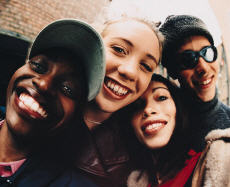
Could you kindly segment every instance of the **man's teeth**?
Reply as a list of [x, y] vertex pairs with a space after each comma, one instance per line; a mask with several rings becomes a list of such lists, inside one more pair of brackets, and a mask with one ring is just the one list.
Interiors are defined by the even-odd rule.
[[211, 79], [207, 79], [207, 80], [200, 82], [200, 85], [206, 85], [210, 83], [211, 81]]
[[157, 128], [165, 124], [161, 123], [153, 123], [155, 124], [151, 124], [146, 127], [146, 130], [152, 130]]
[[38, 113], [43, 117], [45, 117], [43, 118], [47, 117], [47, 113], [46, 112], [35, 99], [30, 96], [24, 93], [21, 93], [19, 97], [19, 100], [27, 107], [31, 110]]
[[109, 79], [106, 83], [106, 86], [112, 91], [116, 94], [122, 96], [120, 95], [124, 95], [128, 93], [128, 90], [126, 88], [122, 87], [114, 82], [110, 80]]

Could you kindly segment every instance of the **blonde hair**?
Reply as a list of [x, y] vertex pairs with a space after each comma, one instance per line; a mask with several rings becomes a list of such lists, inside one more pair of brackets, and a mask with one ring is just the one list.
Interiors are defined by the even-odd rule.
[[158, 40], [160, 56], [160, 60], [161, 62], [162, 47], [164, 39], [164, 38], [163, 34], [159, 31], [160, 22], [155, 22], [151, 16], [145, 12], [144, 8], [139, 6], [138, 3], [141, 0], [114, 0], [106, 7], [104, 7], [95, 20], [93, 24], [97, 31], [104, 37], [106, 31], [108, 27], [112, 24], [120, 21], [129, 20], [135, 20], [142, 23], [147, 25], [155, 34]]

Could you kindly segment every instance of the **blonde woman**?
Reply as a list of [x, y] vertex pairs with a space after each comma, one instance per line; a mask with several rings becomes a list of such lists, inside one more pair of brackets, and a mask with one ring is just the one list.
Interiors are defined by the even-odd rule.
[[129, 158], [123, 138], [120, 133], [118, 128], [119, 120], [119, 116], [116, 116], [116, 112], [120, 109], [135, 101], [139, 97], [141, 96], [148, 86], [154, 71], [158, 65], [161, 57], [162, 39], [161, 35], [156, 27], [155, 23], [151, 23], [140, 17], [135, 17], [127, 15], [122, 15], [107, 20], [103, 23], [101, 33], [105, 47], [106, 53], [106, 70], [104, 82], [101, 90], [95, 100], [89, 103], [86, 109], [82, 126], [87, 127], [82, 135], [80, 149], [76, 150], [82, 154], [76, 159], [75, 164], [78, 169], [88, 177], [94, 180], [100, 186], [125, 186], [127, 177], [130, 172], [132, 164], [130, 162]]

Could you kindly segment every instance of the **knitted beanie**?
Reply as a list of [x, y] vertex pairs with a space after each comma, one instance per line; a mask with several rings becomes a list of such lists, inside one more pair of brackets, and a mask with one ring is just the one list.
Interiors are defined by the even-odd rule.
[[173, 16], [168, 16], [163, 24], [160, 28], [160, 30], [163, 34], [165, 38], [162, 55], [162, 65], [166, 68], [169, 75], [171, 77], [174, 79], [178, 78], [178, 73], [179, 73], [178, 69], [179, 65], [177, 61], [176, 60], [176, 55], [181, 46], [185, 43], [185, 40], [191, 36], [203, 36], [207, 38], [211, 44], [212, 45], [214, 45], [213, 37], [207, 29], [207, 28], [204, 22], [200, 19], [196, 17], [189, 15], [171, 15]]

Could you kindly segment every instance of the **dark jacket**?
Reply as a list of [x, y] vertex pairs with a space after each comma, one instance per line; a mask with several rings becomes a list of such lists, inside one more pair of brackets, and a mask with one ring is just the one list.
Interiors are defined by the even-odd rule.
[[50, 162], [44, 162], [40, 159], [32, 158], [26, 161], [16, 172], [16, 173], [9, 177], [0, 177], [0, 186], [3, 187], [65, 187], [96, 187], [96, 185], [95, 185], [77, 173], [73, 170], [69, 170], [65, 169], [59, 165], [55, 165], [54, 163]]
[[[119, 187], [126, 186], [127, 177], [130, 173], [132, 169], [132, 166], [129, 155], [127, 152], [125, 141], [119, 131], [117, 119], [111, 118], [104, 123], [100, 125], [92, 131], [85, 129], [85, 132], [82, 138], [81, 147], [77, 154], [78, 156], [76, 159], [76, 166], [85, 176], [89, 177], [98, 185], [102, 187]], [[81, 125], [86, 126], [84, 123]]]
[[203, 102], [197, 98], [186, 94], [185, 101], [187, 104], [189, 112], [191, 116], [190, 121], [190, 135], [192, 146], [192, 148], [199, 152], [203, 150], [205, 146], [205, 136], [211, 131], [217, 129], [225, 129], [230, 127], [230, 108], [222, 103], [218, 98], [217, 93], [214, 98], [211, 101], [207, 102]]

